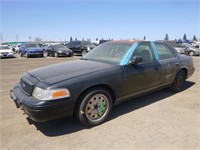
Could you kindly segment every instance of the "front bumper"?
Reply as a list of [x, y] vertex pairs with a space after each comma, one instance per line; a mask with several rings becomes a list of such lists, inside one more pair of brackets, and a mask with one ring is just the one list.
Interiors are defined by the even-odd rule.
[[71, 98], [57, 99], [59, 100], [44, 101], [38, 100], [35, 98], [31, 96], [28, 96], [22, 92], [22, 91], [19, 84], [18, 83], [10, 92], [10, 96], [13, 100], [16, 105], [17, 108], [21, 108], [32, 120], [39, 122], [43, 122], [59, 118], [70, 116], [73, 114], [74, 107], [74, 103], [72, 102]]
[[41, 56], [45, 54], [42, 52], [28, 52], [28, 55], [31, 56]]
[[58, 52], [58, 56], [72, 56], [73, 54], [73, 52]]
[[0, 57], [3, 58], [7, 58], [14, 57], [14, 54], [0, 54]]

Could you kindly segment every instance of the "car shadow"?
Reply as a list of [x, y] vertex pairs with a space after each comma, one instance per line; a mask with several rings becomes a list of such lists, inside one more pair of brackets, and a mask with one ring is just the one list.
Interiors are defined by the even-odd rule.
[[[110, 116], [107, 121], [109, 121], [117, 118], [117, 117], [144, 107], [162, 100], [168, 97], [175, 95], [175, 93], [171, 92], [170, 91], [166, 89], [163, 89], [149, 94], [121, 103], [113, 108], [113, 109]], [[78, 122], [75, 117], [68, 118], [64, 118], [47, 122], [41, 123], [32, 121], [31, 119], [27, 117], [29, 124], [31, 124], [35, 125], [36, 128], [45, 135], [51, 137], [57, 136], [61, 136], [67, 134], [73, 133], [81, 130], [88, 129]], [[186, 81], [186, 83], [182, 91], [181, 92], [192, 87], [195, 83], [190, 81]]]
[[5, 59], [14, 59], [18, 57], [14, 56], [12, 57], [2, 57], [0, 60]]

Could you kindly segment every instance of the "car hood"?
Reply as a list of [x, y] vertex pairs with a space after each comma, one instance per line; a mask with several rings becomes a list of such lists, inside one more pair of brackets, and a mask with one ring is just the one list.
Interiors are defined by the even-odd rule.
[[95, 72], [113, 67], [114, 67], [114, 65], [105, 63], [91, 61], [85, 60], [77, 60], [75, 61], [71, 61], [64, 63], [56, 64], [43, 67], [33, 70], [27, 72], [27, 73], [43, 82], [44, 82], [50, 85], [66, 80], [80, 76], [88, 74]]
[[7, 52], [9, 53], [13, 51], [9, 49], [2, 49], [4, 50], [0, 50], [0, 53], [4, 53]]

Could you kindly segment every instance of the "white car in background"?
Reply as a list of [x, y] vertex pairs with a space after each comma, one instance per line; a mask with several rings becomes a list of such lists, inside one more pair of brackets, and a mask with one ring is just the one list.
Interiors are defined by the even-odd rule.
[[14, 54], [12, 50], [6, 45], [0, 45], [0, 59], [3, 58], [10, 57], [14, 57]]

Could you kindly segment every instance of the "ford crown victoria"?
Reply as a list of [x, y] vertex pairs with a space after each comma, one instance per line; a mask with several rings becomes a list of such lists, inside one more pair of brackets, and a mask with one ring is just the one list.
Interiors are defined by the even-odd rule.
[[26, 72], [22, 76], [19, 83], [15, 85], [11, 91], [11, 96], [17, 107], [22, 109], [33, 120], [42, 122], [58, 118], [75, 115], [80, 122], [86, 126], [91, 127], [103, 123], [110, 113], [113, 105], [129, 99], [132, 99], [137, 96], [167, 87], [169, 87], [174, 92], [180, 92], [186, 79], [190, 77], [194, 72], [195, 68], [194, 67], [192, 58], [189, 56], [181, 55], [171, 46], [165, 43], [160, 42], [142, 41], [122, 41], [112, 41], [101, 44], [88, 53], [80, 60], [73, 61], [47, 66]]

